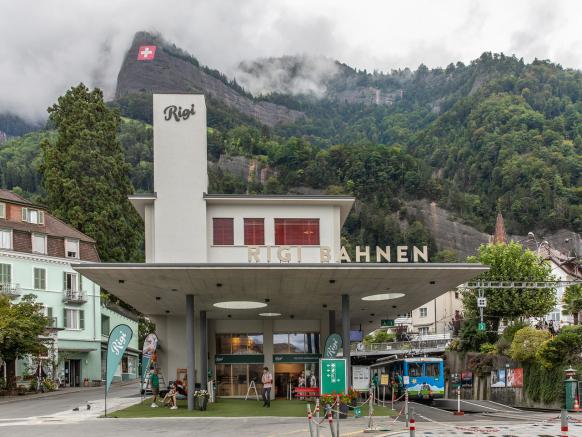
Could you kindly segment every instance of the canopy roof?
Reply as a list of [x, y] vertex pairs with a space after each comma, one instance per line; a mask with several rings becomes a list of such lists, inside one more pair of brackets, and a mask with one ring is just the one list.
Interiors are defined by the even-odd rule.
[[[350, 294], [350, 310], [352, 323], [362, 323], [396, 317], [422, 305], [434, 298], [485, 271], [489, 268], [480, 264], [403, 263], [399, 264], [177, 264], [117, 264], [98, 263], [73, 265], [74, 269], [146, 315], [185, 314], [185, 295], [194, 293], [196, 310], [207, 310], [207, 318], [259, 319], [259, 313], [270, 312], [281, 313], [283, 318], [320, 319], [327, 310], [341, 310], [341, 294]], [[242, 310], [215, 308], [213, 304], [226, 301], [253, 301], [267, 303], [266, 308]], [[388, 300], [364, 301], [363, 297], [381, 293], [404, 293], [403, 297]]]

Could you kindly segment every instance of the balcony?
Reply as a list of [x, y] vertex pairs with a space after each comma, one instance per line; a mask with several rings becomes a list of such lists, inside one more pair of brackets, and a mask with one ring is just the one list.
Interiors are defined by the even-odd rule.
[[0, 283], [0, 295], [4, 295], [7, 296], [12, 299], [19, 297], [22, 293], [22, 290], [19, 284], [10, 284]]
[[81, 291], [73, 290], [64, 290], [63, 302], [71, 304], [82, 304], [86, 302], [87, 301], [85, 293]]

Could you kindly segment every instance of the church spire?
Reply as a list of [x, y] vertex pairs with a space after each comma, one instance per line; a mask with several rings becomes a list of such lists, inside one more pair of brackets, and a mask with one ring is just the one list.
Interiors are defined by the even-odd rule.
[[503, 215], [499, 211], [496, 221], [495, 232], [492, 237], [492, 243], [497, 244], [507, 244], [507, 235], [505, 229]]

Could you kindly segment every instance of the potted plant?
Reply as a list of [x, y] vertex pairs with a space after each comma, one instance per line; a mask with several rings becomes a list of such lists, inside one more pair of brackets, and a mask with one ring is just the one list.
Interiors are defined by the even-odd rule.
[[194, 394], [198, 407], [200, 411], [206, 411], [208, 402], [210, 396], [208, 391], [206, 390], [199, 390], [194, 393]]
[[340, 396], [340, 400], [339, 409], [340, 413], [339, 415], [340, 419], [347, 419], [350, 409], [349, 405], [351, 404], [352, 400], [350, 396], [349, 392], [347, 393], [342, 393]]

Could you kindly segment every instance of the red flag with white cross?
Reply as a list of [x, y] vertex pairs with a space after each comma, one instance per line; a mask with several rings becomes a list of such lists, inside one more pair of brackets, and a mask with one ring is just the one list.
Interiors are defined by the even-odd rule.
[[138, 52], [137, 60], [140, 61], [150, 61], [154, 59], [156, 50], [156, 46], [150, 45], [146, 46], [140, 46]]

